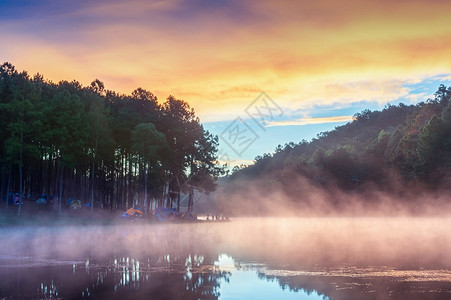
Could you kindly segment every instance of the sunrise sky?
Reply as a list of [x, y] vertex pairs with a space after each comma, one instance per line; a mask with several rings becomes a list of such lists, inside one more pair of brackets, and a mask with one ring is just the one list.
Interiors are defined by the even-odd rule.
[[[350, 121], [355, 113], [365, 109], [381, 109], [388, 103], [416, 103], [432, 96], [440, 83], [451, 84], [451, 2], [444, 0], [415, 1], [411, 0], [362, 0], [310, 1], [232, 0], [104, 1], [0, 1], [0, 63], [7, 61], [31, 74], [39, 72], [52, 81], [75, 79], [86, 85], [97, 78], [104, 82], [107, 89], [128, 93], [139, 87], [152, 91], [163, 101], [169, 94], [189, 102], [207, 129], [220, 136], [238, 116], [258, 138], [243, 151], [237, 151], [221, 141], [223, 160], [248, 163], [257, 155], [273, 151], [277, 145], [312, 138], [318, 133]], [[280, 113], [262, 127], [249, 117], [246, 110], [263, 91], [279, 109]]]

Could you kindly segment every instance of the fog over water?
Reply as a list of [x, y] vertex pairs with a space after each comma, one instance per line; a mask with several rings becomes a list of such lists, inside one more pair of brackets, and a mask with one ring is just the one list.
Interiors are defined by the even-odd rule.
[[[97, 278], [76, 280], [80, 282], [99, 281], [100, 277], [117, 276], [117, 282], [132, 282], [131, 276], [144, 287], [143, 279], [159, 276], [175, 276], [187, 284], [193, 280], [193, 276], [206, 276], [201, 282], [215, 281], [208, 293], [215, 299], [221, 296], [221, 288], [238, 283], [232, 278], [238, 278], [248, 271], [258, 275], [259, 280], [270, 280], [276, 278], [281, 287], [288, 286], [293, 290], [302, 289], [336, 299], [362, 293], [361, 287], [352, 289], [347, 293], [332, 287], [341, 285], [347, 286], [362, 280], [381, 280], [387, 284], [425, 282], [437, 284], [435, 296], [449, 296], [451, 292], [451, 219], [446, 217], [354, 218], [238, 218], [225, 223], [159, 224], [121, 224], [106, 226], [89, 226], [23, 227], [1, 228], [2, 245], [0, 251], [0, 278], [6, 282], [0, 287], [1, 297], [11, 296], [8, 291], [16, 284], [16, 276], [9, 278], [9, 273], [22, 274], [17, 281], [23, 281], [26, 273], [41, 274], [42, 268], [67, 266], [67, 281], [83, 269], [83, 276], [91, 276], [95, 270]], [[368, 283], [376, 292], [385, 293], [386, 286], [375, 289], [376, 283], [363, 282], [366, 292], [371, 292]], [[232, 268], [221, 266], [221, 258], [232, 261]], [[66, 272], [58, 271], [51, 282], [56, 282]], [[193, 291], [200, 292], [194, 284]], [[194, 296], [183, 295], [188, 298], [197, 298]], [[152, 287], [161, 292], [161, 287]], [[147, 279], [154, 284], [155, 280]]]
[[449, 230], [451, 223], [451, 218], [286, 218], [238, 218], [229, 223], [177, 224], [122, 224], [115, 226], [82, 226], [7, 228], [0, 229], [2, 240], [1, 253], [29, 255], [43, 257], [58, 257], [65, 258], [85, 256], [104, 257], [123, 251], [134, 256], [172, 252], [189, 252], [226, 253], [239, 257], [268, 259], [282, 263], [297, 264], [301, 266], [324, 265], [328, 266], [345, 263], [356, 264], [392, 265], [401, 267], [414, 266], [423, 267], [434, 266], [451, 267], [451, 237]]

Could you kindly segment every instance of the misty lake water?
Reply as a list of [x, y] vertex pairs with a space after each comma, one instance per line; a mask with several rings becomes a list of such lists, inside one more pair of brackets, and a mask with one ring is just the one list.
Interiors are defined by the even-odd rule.
[[451, 299], [451, 218], [242, 218], [225, 223], [161, 224], [122, 224], [106, 226], [80, 226], [0, 228], [0, 299], [40, 299], [53, 298], [66, 299], [83, 298], [116, 299], [132, 298], [137, 299]]

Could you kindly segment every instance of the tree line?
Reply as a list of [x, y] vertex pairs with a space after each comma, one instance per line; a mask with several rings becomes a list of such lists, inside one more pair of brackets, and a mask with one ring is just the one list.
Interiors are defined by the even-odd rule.
[[192, 210], [194, 203], [194, 189], [209, 193], [216, 188], [215, 180], [224, 171], [217, 163], [218, 138], [204, 129], [194, 111], [187, 102], [170, 96], [161, 104], [153, 93], [141, 88], [134, 90], [129, 96], [105, 89], [104, 84], [96, 79], [87, 87], [76, 81], [62, 81], [56, 84], [38, 74], [31, 76], [25, 71], [19, 72], [11, 63], [3, 63], [0, 67], [0, 152], [1, 198], [7, 200], [10, 194], [17, 192], [22, 197], [36, 198], [44, 193], [57, 199], [59, 213], [68, 198], [77, 199], [90, 204], [91, 212], [96, 207], [122, 209], [139, 204], [147, 212], [151, 205], [181, 209], [181, 194], [189, 195], [187, 210]]
[[449, 188], [451, 159], [451, 88], [441, 84], [432, 98], [414, 105], [388, 105], [381, 111], [365, 110], [355, 115], [353, 121], [338, 127], [331, 131], [321, 133], [309, 142], [304, 140], [298, 143], [290, 143], [283, 146], [279, 145], [272, 154], [266, 154], [256, 157], [253, 165], [247, 166], [235, 167], [230, 177], [226, 194], [242, 193], [246, 188], [237, 184], [250, 179], [263, 194], [276, 191], [280, 191], [295, 201], [301, 201], [306, 192], [305, 185], [299, 183], [298, 178], [307, 179], [309, 185], [325, 190], [351, 192], [365, 191], [369, 187], [379, 190], [391, 192], [400, 191], [403, 187], [414, 186], [433, 190]]

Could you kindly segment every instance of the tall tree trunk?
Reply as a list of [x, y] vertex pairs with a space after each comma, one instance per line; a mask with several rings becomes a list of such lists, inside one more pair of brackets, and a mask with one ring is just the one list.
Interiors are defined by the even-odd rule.
[[91, 215], [93, 214], [94, 210], [94, 190], [95, 170], [94, 171], [95, 165], [95, 152], [94, 155], [92, 164], [91, 181], [91, 194], [90, 205], [90, 209]]
[[119, 185], [120, 181], [119, 172], [114, 171], [116, 170], [116, 169], [113, 162], [112, 168], [113, 180], [116, 180], [114, 181], [113, 182], [113, 186], [115, 186], [115, 190], [113, 194], [112, 195], [113, 202], [112, 203], [112, 209], [117, 209], [119, 201]]
[[1, 185], [0, 200], [1, 198], [2, 196], [3, 198], [5, 187], [5, 172], [4, 174], [3, 170], [4, 172], [3, 167], [0, 171], [1, 171]]
[[123, 199], [122, 195], [123, 185], [123, 172], [122, 157], [122, 153], [120, 156], [120, 162], [118, 166], [117, 167], [117, 181], [118, 179], [117, 186], [117, 197], [116, 202], [117, 200], [117, 207], [115, 208], [119, 207], [123, 208]]
[[64, 167], [62, 163], [60, 161], [61, 166], [60, 167], [60, 173], [59, 188], [58, 205], [58, 210], [60, 216], [62, 213], [62, 206], [63, 188], [63, 175]]
[[57, 158], [59, 159], [55, 161], [55, 181], [52, 193], [53, 197], [53, 207], [56, 211], [57, 207], [57, 204], [55, 200], [58, 196], [58, 185], [61, 169], [61, 158]]
[[47, 164], [48, 166], [48, 171], [47, 175], [46, 182], [47, 189], [42, 192], [45, 192], [49, 197], [52, 193], [51, 192], [51, 180], [52, 176], [53, 156], [51, 152], [49, 154], [49, 159]]
[[177, 209], [178, 213], [180, 211], [180, 207], [181, 193], [181, 188], [180, 181], [178, 177], [176, 177], [177, 181], [178, 188], [177, 201]]
[[136, 185], [137, 182], [139, 182], [139, 173], [141, 172], [138, 167], [138, 160], [135, 162], [134, 162], [133, 183], [132, 189], [133, 197], [133, 205], [139, 205], [139, 198], [137, 194]]
[[39, 182], [37, 184], [36, 189], [34, 192], [39, 194], [38, 197], [38, 198], [43, 194], [44, 190], [43, 191], [44, 183], [44, 175], [45, 169], [44, 158], [41, 154], [39, 165], [40, 165], [40, 170], [39, 174], [40, 174], [39, 178]]
[[167, 198], [166, 207], [168, 208], [172, 208], [172, 200], [173, 184], [172, 179], [173, 181], [173, 176], [172, 172], [170, 172], [169, 177], [167, 188], [167, 192], [166, 194]]
[[21, 131], [20, 143], [19, 164], [19, 205], [17, 215], [20, 216], [21, 212], [22, 205], [23, 191], [23, 176], [22, 172], [23, 156], [23, 125], [23, 115], [22, 117], [21, 124], [22, 122]]
[[194, 203], [194, 197], [193, 188], [194, 187], [190, 186], [189, 191], [189, 198], [188, 207], [188, 211], [191, 212], [193, 211]]
[[[23, 185], [22, 181], [23, 177], [22, 172], [22, 166], [21, 164], [22, 158], [20, 159], [19, 172], [19, 205], [17, 214], [19, 217], [21, 213], [22, 201]], [[22, 153], [19, 155], [22, 156]]]
[[148, 173], [146, 164], [144, 164], [144, 169], [145, 175], [144, 173], [145, 181], [145, 185], [144, 187], [145, 191], [144, 204], [145, 214], [147, 217], [148, 211], [147, 207], [148, 199], [147, 191], [148, 179]]
[[84, 167], [83, 182], [84, 187], [83, 190], [83, 200], [84, 204], [86, 202], [88, 198], [88, 194], [89, 182], [87, 174], [89, 166], [87, 160], [85, 160], [84, 165], [85, 169]]
[[9, 169], [8, 181], [6, 191], [6, 209], [8, 209], [9, 205], [9, 197], [11, 181], [12, 173], [12, 168], [10, 164]]
[[125, 201], [125, 158], [125, 154], [121, 154], [121, 160], [119, 168], [120, 170], [120, 192], [121, 208], [123, 209], [127, 209], [127, 207]]
[[131, 188], [132, 174], [132, 168], [131, 157], [129, 153], [128, 156], [128, 176], [127, 189], [126, 204], [128, 209], [129, 205], [130, 198], [131, 196], [132, 205], [133, 207], [133, 197]]

